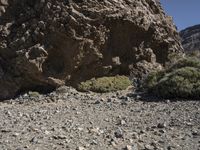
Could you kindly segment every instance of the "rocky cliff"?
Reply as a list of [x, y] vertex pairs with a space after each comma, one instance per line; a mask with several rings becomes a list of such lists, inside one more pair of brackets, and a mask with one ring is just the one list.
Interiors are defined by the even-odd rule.
[[182, 44], [185, 50], [189, 52], [198, 50], [199, 52], [200, 48], [200, 25], [194, 25], [196, 26], [189, 27], [181, 31], [180, 34], [182, 42]]
[[74, 85], [78, 82], [95, 77], [106, 76], [110, 76], [118, 74], [129, 75], [130, 73], [134, 76], [162, 66], [168, 59], [169, 54], [173, 52], [178, 52], [182, 49], [179, 40], [179, 36], [173, 23], [171, 18], [165, 15], [159, 2], [154, 0], [0, 0], [0, 99], [13, 97], [17, 94], [26, 90], [35, 90], [45, 92], [64, 84]]

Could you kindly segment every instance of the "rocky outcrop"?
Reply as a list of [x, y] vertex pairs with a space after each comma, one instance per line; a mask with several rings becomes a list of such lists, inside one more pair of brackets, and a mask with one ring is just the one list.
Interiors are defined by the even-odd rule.
[[0, 99], [12, 97], [21, 92], [27, 90], [48, 91], [64, 84], [76, 85], [76, 83], [94, 77], [109, 76], [119, 74], [126, 75], [130, 74], [137, 76], [141, 72], [162, 66], [168, 59], [168, 55], [173, 52], [178, 52], [182, 50], [179, 40], [179, 36], [172, 22], [171, 18], [166, 16], [163, 11], [159, 2], [154, 0], [0, 0]]
[[183, 48], [184, 48], [186, 52], [199, 51], [200, 49], [200, 25], [194, 25], [196, 26], [189, 27], [181, 31], [180, 34], [182, 42]]

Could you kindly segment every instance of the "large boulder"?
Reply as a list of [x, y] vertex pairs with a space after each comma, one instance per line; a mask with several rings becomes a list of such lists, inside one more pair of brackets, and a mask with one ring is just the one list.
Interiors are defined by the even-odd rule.
[[33, 90], [46, 92], [64, 84], [76, 85], [76, 83], [89, 79], [93, 77], [110, 76], [119, 74], [124, 75], [129, 75], [131, 73], [136, 76], [141, 72], [145, 72], [154, 68], [159, 68], [168, 61], [168, 56], [172, 53], [180, 52], [182, 49], [177, 31], [170, 17], [166, 16], [162, 9], [159, 1], [155, 0], [0, 0], [0, 99], [10, 98], [21, 92], [28, 90]]

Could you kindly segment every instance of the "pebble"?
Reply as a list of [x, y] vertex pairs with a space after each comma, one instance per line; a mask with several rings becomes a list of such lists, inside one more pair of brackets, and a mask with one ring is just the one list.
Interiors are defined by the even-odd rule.
[[38, 143], [38, 141], [37, 137], [34, 137], [29, 141], [34, 144]]
[[145, 134], [145, 130], [140, 130], [140, 134]]
[[102, 134], [101, 133], [100, 129], [98, 128], [100, 127], [95, 127], [97, 128], [93, 128], [89, 129], [89, 132], [92, 133], [96, 133], [98, 135]]
[[93, 145], [98, 145], [98, 142], [96, 140], [92, 140], [90, 144]]
[[120, 119], [117, 121], [117, 125], [123, 125], [121, 126], [126, 125], [126, 121], [122, 119]]
[[118, 138], [123, 138], [124, 134], [122, 129], [120, 128], [118, 128], [115, 132], [115, 137]]
[[128, 145], [127, 145], [125, 149], [126, 150], [132, 150], [132, 146]]
[[120, 99], [126, 99], [126, 96], [122, 96], [120, 97], [118, 98]]
[[5, 114], [9, 116], [7, 117], [11, 117], [12, 115], [13, 114], [9, 111], [8, 110]]
[[165, 133], [167, 131], [160, 129], [159, 132], [161, 133]]
[[58, 136], [53, 136], [54, 139], [67, 139], [67, 137], [63, 135], [56, 135]]
[[101, 98], [100, 101], [105, 102], [106, 101], [105, 98]]
[[160, 128], [165, 128], [166, 126], [166, 124], [164, 123], [158, 123], [157, 127]]
[[192, 133], [193, 136], [198, 136], [199, 134], [197, 130], [193, 130]]
[[9, 129], [1, 129], [0, 132], [5, 133], [11, 132], [11, 130]]
[[19, 133], [13, 133], [13, 136], [16, 137], [20, 135]]
[[125, 149], [126, 150], [138, 150], [138, 146], [136, 145], [127, 145]]
[[133, 134], [132, 132], [132, 138], [135, 139], [139, 139], [139, 138], [138, 134], [134, 132]]
[[75, 150], [87, 150], [83, 147], [79, 147]]
[[100, 104], [101, 102], [102, 101], [99, 100], [95, 101], [94, 105], [95, 104]]
[[126, 125], [126, 121], [125, 120], [121, 120], [121, 125]]
[[107, 100], [108, 103], [112, 102], [112, 100], [113, 99], [109, 98]]
[[130, 98], [128, 97], [125, 98], [126, 101], [130, 101]]
[[146, 146], [145, 144], [145, 149], [148, 150], [154, 150], [154, 146], [147, 144]]
[[117, 147], [117, 145], [115, 141], [111, 141], [111, 144], [113, 147]]
[[121, 105], [128, 105], [127, 101], [123, 100], [121, 101]]
[[136, 100], [140, 100], [141, 98], [140, 94], [139, 96], [138, 94], [136, 97]]
[[169, 146], [168, 145], [167, 150], [175, 150], [177, 148], [174, 146]]

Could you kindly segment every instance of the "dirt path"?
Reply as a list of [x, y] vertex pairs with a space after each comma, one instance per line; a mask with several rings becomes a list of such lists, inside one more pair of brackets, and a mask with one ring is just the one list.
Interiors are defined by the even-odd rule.
[[0, 150], [86, 150], [144, 150], [200, 150], [200, 101], [156, 102], [146, 102], [127, 96], [128, 91], [106, 94], [102, 95], [93, 93], [83, 94], [69, 88], [47, 95], [37, 95], [31, 96], [26, 94], [13, 101], [8, 101], [0, 104]]

